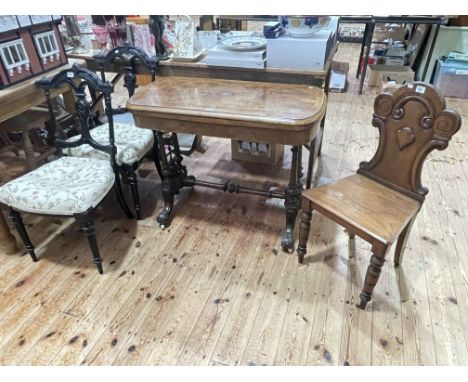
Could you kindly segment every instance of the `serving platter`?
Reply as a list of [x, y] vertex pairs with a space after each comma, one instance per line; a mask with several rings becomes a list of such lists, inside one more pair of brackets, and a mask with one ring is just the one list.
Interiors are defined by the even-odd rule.
[[266, 39], [260, 37], [248, 36], [238, 36], [234, 37], [229, 37], [222, 40], [221, 44], [224, 49], [235, 51], [253, 51], [263, 49], [266, 47]]

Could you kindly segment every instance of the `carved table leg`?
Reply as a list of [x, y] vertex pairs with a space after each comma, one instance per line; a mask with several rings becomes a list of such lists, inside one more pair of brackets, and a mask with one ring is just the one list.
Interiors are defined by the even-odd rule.
[[285, 191], [286, 222], [286, 226], [281, 243], [283, 250], [287, 252], [292, 252], [294, 244], [294, 230], [295, 222], [299, 208], [302, 190], [302, 186], [299, 180], [300, 163], [299, 162], [299, 146], [293, 146], [291, 150], [292, 152], [292, 165], [289, 184]]
[[180, 152], [177, 136], [174, 132], [172, 135], [172, 140], [174, 147], [174, 156], [172, 159], [168, 160], [165, 150], [162, 132], [157, 132], [157, 136], [159, 149], [159, 157], [161, 165], [162, 177], [162, 183], [161, 188], [164, 205], [163, 209], [157, 217], [157, 221], [163, 230], [170, 223], [170, 215], [173, 207], [174, 197], [184, 185], [184, 182], [188, 179], [195, 179], [192, 177], [188, 177], [186, 167], [182, 165], [183, 158]]
[[357, 307], [364, 310], [367, 304], [371, 299], [373, 291], [378, 280], [380, 276], [382, 267], [385, 261], [385, 255], [387, 254], [389, 247], [385, 245], [378, 245], [374, 244], [372, 250], [373, 254], [370, 261], [370, 264], [366, 273], [364, 282], [364, 286], [360, 295], [360, 303]]

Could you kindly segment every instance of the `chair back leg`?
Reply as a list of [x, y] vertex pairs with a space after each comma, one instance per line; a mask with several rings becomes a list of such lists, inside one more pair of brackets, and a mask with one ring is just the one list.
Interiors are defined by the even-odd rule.
[[93, 260], [100, 274], [103, 274], [102, 261], [99, 250], [96, 238], [94, 224], [90, 216], [91, 211], [86, 213], [80, 214], [75, 215], [75, 218], [80, 225], [81, 228], [87, 238], [92, 252]]
[[9, 213], [9, 217], [12, 222], [17, 230], [25, 246], [26, 251], [28, 252], [34, 262], [38, 261], [34, 249], [34, 247], [30, 240], [26, 230], [20, 213], [12, 208], [10, 208]]
[[140, 203], [138, 187], [137, 175], [133, 169], [128, 169], [127, 172], [126, 170], [129, 184], [131, 190], [133, 201], [136, 214], [137, 220], [141, 220], [141, 216]]
[[124, 212], [129, 219], [133, 218], [133, 215], [130, 210], [127, 203], [123, 193], [122, 187], [120, 182], [120, 178], [119, 174], [117, 169], [117, 171], [115, 171], [116, 177], [114, 185], [114, 190], [115, 190], [118, 202]]
[[406, 245], [412, 226], [415, 220], [417, 215], [415, 215], [406, 226], [400, 234], [398, 238], [395, 250], [394, 257], [394, 265], [398, 267], [401, 263]]

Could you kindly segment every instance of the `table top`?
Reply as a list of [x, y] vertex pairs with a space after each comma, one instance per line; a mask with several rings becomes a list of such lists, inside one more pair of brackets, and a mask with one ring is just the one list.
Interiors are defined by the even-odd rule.
[[244, 121], [279, 125], [302, 126], [314, 123], [323, 116], [326, 105], [326, 96], [323, 90], [314, 86], [214, 79], [183, 77], [159, 77], [154, 83], [138, 88], [134, 96], [129, 99], [127, 106], [130, 111], [150, 111], [155, 113], [176, 115], [189, 117], [216, 118], [234, 121]]

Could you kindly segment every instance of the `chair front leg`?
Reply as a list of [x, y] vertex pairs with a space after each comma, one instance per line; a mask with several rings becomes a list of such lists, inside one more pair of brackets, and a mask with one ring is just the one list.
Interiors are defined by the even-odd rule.
[[91, 211], [88, 211], [82, 214], [76, 214], [75, 218], [80, 225], [81, 228], [88, 240], [92, 253], [93, 258], [93, 262], [95, 263], [99, 273], [103, 275], [102, 260], [99, 250], [96, 238], [94, 224], [91, 217]]
[[360, 295], [360, 304], [356, 305], [361, 309], [365, 309], [367, 303], [371, 300], [373, 291], [377, 283], [380, 276], [382, 267], [385, 262], [385, 257], [389, 249], [389, 246], [378, 243], [374, 243], [372, 250], [373, 254], [370, 261], [370, 264], [366, 273], [364, 282], [364, 286]]
[[302, 202], [303, 208], [303, 212], [301, 216], [301, 219], [299, 235], [299, 244], [297, 250], [298, 257], [298, 261], [301, 265], [303, 263], [304, 257], [307, 252], [307, 242], [309, 237], [310, 227], [310, 223], [312, 216], [312, 212], [311, 203], [307, 199], [303, 198]]
[[34, 247], [30, 240], [26, 230], [20, 213], [12, 208], [10, 208], [9, 213], [9, 217], [12, 222], [17, 230], [25, 246], [26, 251], [28, 252], [34, 262], [38, 261], [34, 249]]

